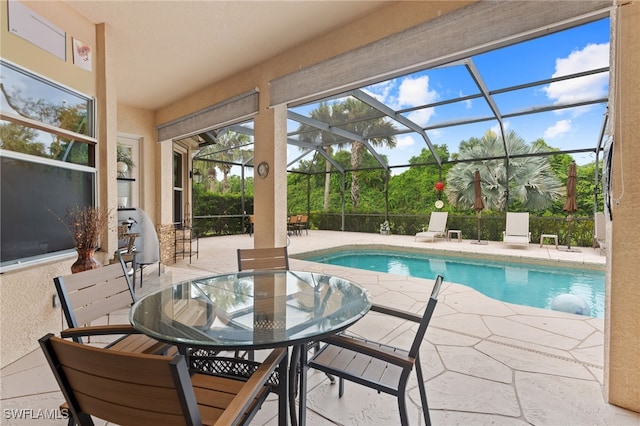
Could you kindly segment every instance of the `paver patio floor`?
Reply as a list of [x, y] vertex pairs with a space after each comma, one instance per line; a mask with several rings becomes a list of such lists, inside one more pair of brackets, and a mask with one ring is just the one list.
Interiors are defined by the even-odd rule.
[[[445, 283], [421, 350], [421, 356], [432, 423], [440, 424], [640, 425], [640, 415], [607, 403], [603, 397], [604, 320], [505, 303], [489, 298], [470, 288], [448, 281], [445, 274]], [[451, 252], [475, 253], [479, 256], [500, 256], [548, 262], [573, 262], [591, 267], [603, 267], [606, 258], [597, 250], [582, 247], [579, 253], [558, 251], [551, 245], [531, 244], [529, 248], [508, 247], [494, 242], [482, 246], [459, 241], [414, 242], [412, 236], [363, 234], [311, 230], [308, 235], [290, 236], [290, 269], [323, 272], [353, 280], [368, 289], [374, 302], [421, 313], [431, 290], [433, 280], [372, 272], [305, 261], [294, 257], [300, 253], [322, 250], [337, 246], [367, 244], [383, 249], [387, 245]], [[324, 374], [309, 370], [308, 425], [399, 425], [396, 399], [347, 382], [343, 399], [337, 397], [337, 384], [331, 384]], [[6, 409], [55, 409], [63, 398], [38, 349], [1, 370], [3, 424], [43, 424], [42, 420], [15, 420], [6, 418]], [[146, 275], [139, 296], [162, 286], [192, 277], [237, 270], [236, 249], [253, 247], [253, 238], [242, 235], [200, 239], [198, 258], [180, 260], [167, 268], [162, 277]], [[351, 332], [396, 345], [407, 346], [412, 338], [411, 326], [401, 321], [382, 320], [378, 314], [370, 313], [350, 328]], [[409, 390], [411, 424], [424, 424], [417, 387], [414, 376]], [[251, 424], [276, 425], [276, 402], [271, 397]], [[128, 321], [127, 311], [111, 317], [112, 322]], [[56, 419], [46, 424], [67, 424], [64, 419]]]

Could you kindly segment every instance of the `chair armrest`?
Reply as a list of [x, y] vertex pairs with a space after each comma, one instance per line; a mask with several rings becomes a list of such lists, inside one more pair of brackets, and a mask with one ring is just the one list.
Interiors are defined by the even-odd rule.
[[344, 348], [385, 361], [404, 368], [412, 367], [414, 363], [414, 359], [406, 354], [406, 352], [395, 352], [392, 347], [379, 346], [380, 344], [370, 342], [346, 335], [341, 334], [328, 337], [322, 340], [323, 342]]
[[115, 325], [91, 326], [71, 328], [61, 331], [61, 338], [67, 338], [80, 337], [96, 335], [108, 335], [131, 334], [141, 334], [131, 324], [117, 324]]
[[238, 424], [260, 390], [264, 386], [280, 363], [287, 355], [287, 348], [279, 348], [272, 351], [265, 360], [251, 376], [226, 409], [216, 422], [216, 425], [234, 425]]
[[422, 319], [421, 316], [394, 308], [376, 304], [372, 304], [370, 311], [372, 311], [392, 316], [406, 320], [415, 322], [420, 323]]

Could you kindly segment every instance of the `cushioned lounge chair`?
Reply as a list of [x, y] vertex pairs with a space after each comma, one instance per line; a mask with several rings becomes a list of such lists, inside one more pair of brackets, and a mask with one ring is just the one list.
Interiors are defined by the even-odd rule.
[[419, 239], [430, 239], [432, 243], [436, 237], [442, 237], [446, 236], [446, 229], [448, 214], [448, 212], [432, 212], [430, 218], [429, 224], [427, 230], [422, 232], [418, 232], [415, 236], [414, 241], [417, 241]]
[[506, 214], [506, 228], [503, 234], [503, 243], [511, 245], [524, 245], [528, 247], [531, 238], [531, 234], [529, 231], [529, 212], [522, 213], [508, 212]]

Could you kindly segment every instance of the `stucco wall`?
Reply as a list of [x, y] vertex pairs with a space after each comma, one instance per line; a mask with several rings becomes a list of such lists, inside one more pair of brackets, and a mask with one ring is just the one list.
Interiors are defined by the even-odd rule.
[[30, 42], [8, 31], [7, 19], [8, 5], [7, 0], [1, 0], [0, 5], [0, 18], [2, 23], [0, 31], [0, 51], [3, 58], [69, 87], [90, 96], [96, 96], [95, 71], [95, 55], [94, 55], [93, 71], [89, 72], [73, 64], [72, 37], [90, 45], [95, 49], [96, 43], [94, 26], [74, 11], [63, 4], [58, 2], [26, 2], [25, 5], [55, 25], [66, 31], [66, 61], [63, 61]]
[[640, 175], [634, 171], [640, 161], [640, 150], [638, 146], [640, 135], [640, 76], [640, 32], [636, 31], [640, 24], [640, 4], [636, 2], [622, 2], [616, 12], [616, 24], [612, 40], [614, 77], [610, 99], [613, 115], [613, 131], [615, 135], [612, 175], [612, 208], [611, 241], [609, 255], [609, 268], [610, 278], [607, 282], [607, 294], [605, 358], [607, 365], [605, 380], [609, 402], [636, 411], [640, 411], [640, 293], [638, 256], [640, 236], [639, 216], [640, 206]]
[[[70, 267], [76, 257], [73, 253], [63, 258], [3, 274], [0, 280], [0, 366], [4, 366], [19, 358], [37, 347], [37, 339], [50, 332], [59, 333], [63, 325], [60, 307], [53, 308], [52, 301], [55, 290], [53, 283], [53, 277], [70, 273]], [[27, 6], [55, 25], [65, 30], [67, 34], [66, 40], [67, 56], [65, 62], [29, 42], [9, 32], [7, 24], [7, 1], [1, 1], [0, 6], [0, 20], [3, 24], [0, 30], [0, 45], [2, 58], [89, 96], [96, 96], [95, 71], [96, 64], [94, 60], [92, 73], [73, 64], [72, 45], [72, 37], [91, 45], [95, 50], [95, 27], [67, 6], [57, 2], [26, 2]], [[101, 262], [108, 261], [104, 253], [97, 256]]]
[[[53, 278], [62, 275], [69, 275], [71, 266], [76, 259], [75, 254], [71, 254], [62, 259], [22, 270], [4, 273], [0, 280], [0, 365], [4, 367], [37, 347], [37, 340], [49, 332], [58, 333], [65, 327], [60, 306], [53, 307], [53, 297], [56, 293]], [[103, 264], [109, 260], [102, 254], [97, 256], [98, 260]]]

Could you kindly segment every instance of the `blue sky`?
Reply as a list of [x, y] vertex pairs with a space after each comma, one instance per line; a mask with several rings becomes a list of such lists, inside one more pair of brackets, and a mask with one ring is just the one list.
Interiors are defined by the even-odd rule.
[[[519, 44], [474, 56], [472, 60], [490, 91], [593, 69], [609, 66], [609, 20], [605, 19]], [[551, 146], [565, 150], [595, 147], [598, 141], [607, 104], [601, 104], [507, 118], [503, 121], [507, 130], [513, 130], [529, 143], [541, 137]], [[418, 72], [363, 88], [368, 93], [394, 109], [408, 108], [479, 93], [464, 65], [458, 65]], [[561, 81], [504, 94], [495, 94], [494, 99], [502, 115], [532, 108], [588, 99], [607, 97], [609, 73], [605, 72], [568, 81]], [[407, 117], [424, 127], [450, 121], [491, 115], [491, 111], [483, 98], [407, 113]], [[498, 123], [494, 120], [473, 124], [428, 130], [427, 134], [433, 143], [448, 145], [450, 153], [457, 152], [460, 141], [473, 137], [481, 138], [488, 129], [498, 130]], [[425, 143], [416, 133], [397, 136], [397, 146], [393, 150], [383, 149], [377, 150], [388, 157], [390, 164], [406, 164], [411, 157], [419, 154]], [[574, 158], [581, 164], [595, 161], [595, 154], [575, 154]], [[307, 115], [317, 104], [296, 108], [295, 112]], [[289, 160], [296, 158], [301, 152], [289, 145]]]

